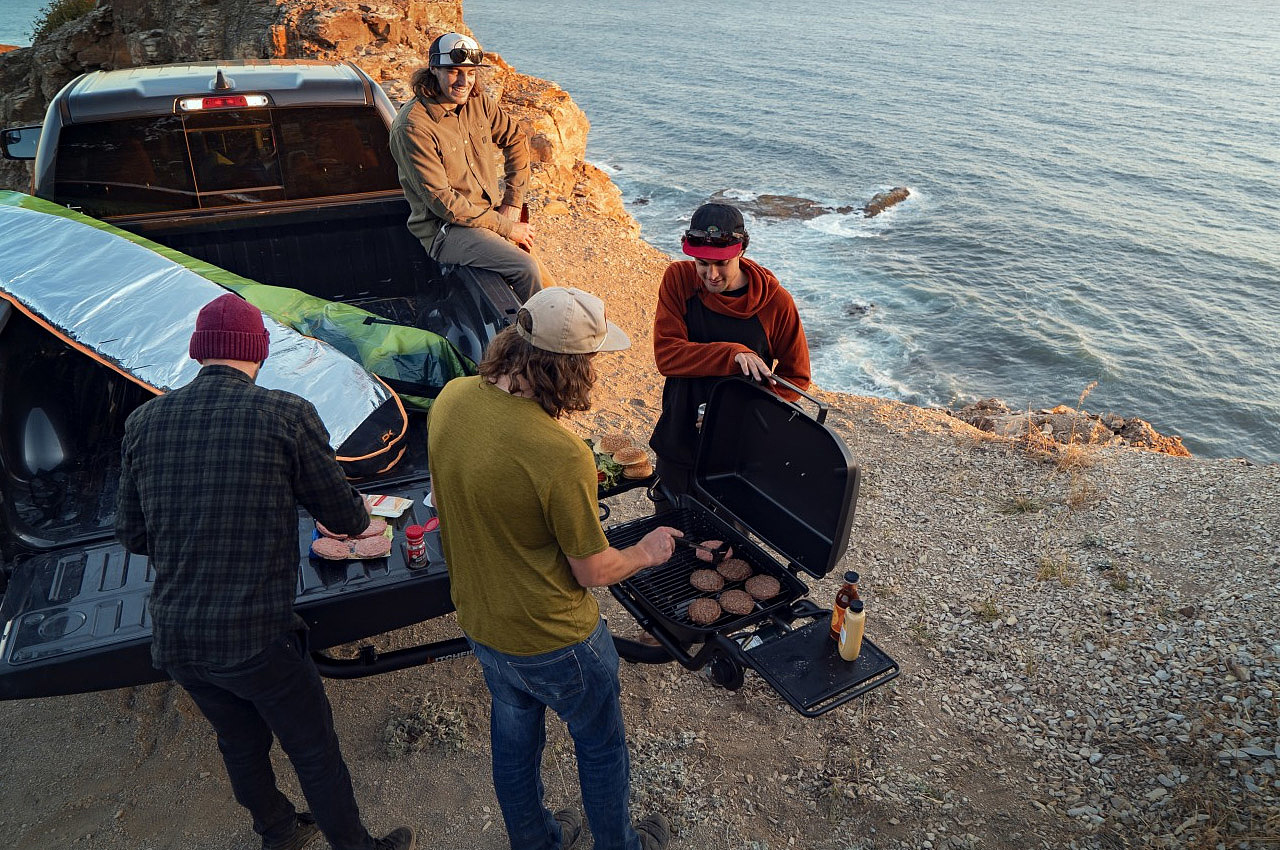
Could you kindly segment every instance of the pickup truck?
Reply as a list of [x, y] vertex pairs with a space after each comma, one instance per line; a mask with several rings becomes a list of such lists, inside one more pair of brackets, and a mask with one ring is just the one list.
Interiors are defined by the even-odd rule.
[[[6, 158], [35, 160], [31, 193], [260, 283], [293, 288], [327, 300], [356, 305], [388, 321], [436, 332], [473, 361], [520, 305], [497, 275], [436, 265], [404, 227], [408, 212], [387, 143], [394, 106], [376, 83], [352, 63], [276, 61], [198, 63], [86, 73], [54, 96], [42, 125], [7, 129], [0, 140]], [[112, 537], [120, 436], [126, 416], [152, 394], [0, 303], [0, 699], [30, 698], [134, 685], [164, 678], [149, 662], [150, 627], [146, 607], [152, 576], [145, 559], [127, 553]], [[314, 524], [299, 512], [300, 568], [296, 609], [310, 623], [312, 646], [321, 649], [358, 641], [452, 611], [447, 575], [437, 541], [429, 534], [427, 566], [411, 569], [399, 533], [388, 559], [328, 562], [306, 557]], [[406, 454], [392, 469], [356, 484], [361, 491], [414, 500], [395, 528], [430, 520], [424, 415], [411, 412]], [[358, 659], [321, 658], [323, 671], [334, 676], [366, 675], [461, 654], [467, 646], [461, 637], [380, 655], [367, 647]]]
[[[33, 194], [259, 283], [291, 288], [368, 311], [369, 320], [421, 328], [447, 340], [457, 354], [474, 361], [520, 305], [498, 276], [435, 266], [404, 226], [408, 212], [389, 153], [387, 131], [394, 109], [382, 90], [354, 65], [340, 63], [271, 62], [158, 66], [83, 75], [54, 97], [42, 126], [5, 129], [0, 144], [6, 157], [34, 159]], [[777, 580], [745, 615], [727, 609], [711, 625], [691, 619], [692, 572], [706, 565], [686, 548], [666, 563], [611, 587], [614, 597], [658, 645], [614, 637], [620, 656], [636, 663], [677, 663], [733, 690], [752, 669], [804, 716], [816, 717], [896, 677], [898, 664], [867, 638], [855, 663], [840, 659], [829, 636], [831, 612], [810, 602], [801, 574], [823, 577], [844, 557], [860, 476], [846, 445], [824, 422], [827, 406], [815, 398], [816, 417], [766, 390], [733, 379], [719, 384], [707, 405], [692, 493], [679, 496], [674, 512], [605, 529], [614, 546], [633, 544], [653, 524], [670, 520], [699, 538], [730, 542], [751, 567]], [[164, 677], [150, 666], [147, 601], [152, 577], [146, 561], [123, 550], [112, 536], [120, 438], [125, 417], [151, 394], [0, 300], [0, 700], [47, 696], [141, 684]], [[395, 520], [396, 540], [389, 558], [324, 562], [306, 555], [315, 523], [298, 512], [300, 568], [295, 608], [309, 624], [320, 670], [331, 677], [360, 677], [469, 653], [463, 636], [382, 652], [367, 645], [338, 659], [322, 651], [450, 613], [448, 573], [435, 534], [427, 536], [427, 564], [411, 568], [402, 533], [406, 525], [431, 520], [424, 415], [410, 414], [407, 450], [396, 466], [359, 482], [362, 491], [413, 500], [407, 514]], [[93, 300], [72, 294], [70, 310], [88, 312]], [[36, 249], [19, 245], [9, 256], [27, 257]], [[129, 324], [111, 342], [138, 332]]]

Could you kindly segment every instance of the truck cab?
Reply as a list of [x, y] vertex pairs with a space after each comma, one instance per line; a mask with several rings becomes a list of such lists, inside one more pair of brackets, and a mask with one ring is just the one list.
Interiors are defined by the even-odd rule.
[[[355, 65], [336, 61], [201, 62], [83, 74], [54, 96], [42, 126], [5, 129], [0, 144], [6, 158], [33, 159], [32, 193], [251, 280], [361, 307], [380, 321], [439, 333], [468, 361], [478, 360], [486, 343], [512, 319], [520, 303], [497, 275], [464, 267], [440, 268], [404, 226], [409, 213], [387, 142], [394, 106], [378, 85]], [[115, 491], [123, 420], [152, 395], [4, 303], [0, 305], [0, 700], [44, 696], [132, 685], [164, 678], [150, 666], [146, 601], [153, 575], [145, 559], [128, 553], [113, 538]], [[360, 640], [452, 611], [447, 576], [436, 539], [428, 538], [428, 564], [411, 567], [403, 546], [403, 527], [430, 520], [424, 412], [411, 412], [408, 450], [396, 466], [356, 484], [360, 491], [413, 499], [412, 508], [392, 521], [398, 533], [390, 557], [364, 561], [320, 561], [307, 554], [315, 526], [302, 511], [298, 516], [300, 569], [295, 607], [311, 626], [313, 647], [320, 649]], [[329, 665], [331, 675], [361, 675], [433, 660], [464, 649], [462, 638]]]

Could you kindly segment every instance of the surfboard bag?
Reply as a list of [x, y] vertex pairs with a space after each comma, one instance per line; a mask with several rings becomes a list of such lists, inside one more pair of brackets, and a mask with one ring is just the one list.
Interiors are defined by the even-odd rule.
[[[80, 352], [157, 394], [190, 382], [201, 368], [187, 353], [198, 310], [230, 289], [257, 287], [261, 285], [47, 201], [14, 192], [0, 191], [0, 297]], [[257, 380], [260, 386], [290, 391], [313, 402], [329, 433], [330, 441], [348, 477], [361, 478], [390, 469], [404, 454], [408, 430], [407, 414], [399, 398], [386, 384], [332, 345], [289, 328], [268, 310], [263, 308], [271, 349]]]

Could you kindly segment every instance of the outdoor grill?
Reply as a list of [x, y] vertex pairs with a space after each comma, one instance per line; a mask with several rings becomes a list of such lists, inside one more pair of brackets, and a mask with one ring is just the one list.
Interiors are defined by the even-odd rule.
[[714, 515], [687, 506], [673, 511], [627, 524], [609, 535], [612, 543], [620, 547], [632, 545], [651, 530], [664, 525], [680, 529], [693, 541], [722, 540], [733, 548], [733, 557], [746, 561], [756, 574], [768, 575], [777, 579], [781, 587], [779, 594], [771, 599], [756, 602], [755, 610], [745, 616], [723, 612], [720, 618], [708, 625], [695, 624], [687, 615], [690, 603], [699, 598], [715, 598], [723, 591], [742, 588], [746, 581], [726, 582], [722, 591], [702, 592], [691, 585], [690, 576], [694, 570], [712, 568], [712, 563], [698, 559], [693, 549], [677, 548], [673, 557], [664, 564], [648, 568], [620, 583], [619, 590], [643, 606], [675, 636], [684, 640], [702, 640], [707, 634], [740, 629], [766, 618], [771, 612], [784, 607], [805, 595], [807, 588], [801, 581], [754, 543], [750, 543], [732, 527], [721, 523]]
[[815, 417], [749, 380], [727, 379], [716, 385], [708, 402], [696, 456], [693, 492], [679, 497], [673, 510], [607, 528], [609, 543], [620, 548], [632, 545], [658, 526], [676, 527], [691, 541], [722, 540], [733, 547], [733, 557], [746, 561], [754, 572], [778, 579], [781, 590], [774, 598], [756, 602], [752, 612], [739, 616], [726, 611], [714, 622], [703, 626], [691, 620], [687, 612], [692, 601], [744, 586], [745, 581], [727, 582], [721, 591], [702, 592], [689, 583], [692, 571], [712, 567], [691, 549], [678, 546], [671, 559], [611, 586], [613, 595], [670, 656], [691, 670], [710, 665], [714, 680], [732, 689], [741, 685], [743, 669], [753, 669], [802, 714], [814, 717], [898, 676], [898, 664], [864, 636], [862, 654], [854, 663], [842, 660], [827, 635], [829, 612], [806, 599], [808, 588], [799, 573], [824, 578], [842, 558], [850, 537], [860, 473], [844, 443], [825, 423], [827, 405], [802, 392], [819, 410]]

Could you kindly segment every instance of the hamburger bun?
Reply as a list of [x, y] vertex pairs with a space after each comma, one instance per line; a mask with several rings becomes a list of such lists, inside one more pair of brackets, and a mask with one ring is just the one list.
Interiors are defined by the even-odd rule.
[[647, 462], [648, 458], [644, 450], [633, 446], [627, 446], [616, 450], [613, 454], [613, 458], [615, 462], [623, 466], [627, 466], [642, 462]]
[[632, 439], [624, 435], [616, 434], [608, 434], [599, 437], [597, 440], [597, 446], [602, 453], [612, 454], [622, 449], [633, 446]]
[[641, 479], [646, 478], [652, 475], [654, 471], [652, 464], [646, 458], [644, 461], [624, 466], [622, 474], [624, 478], [633, 479]]

